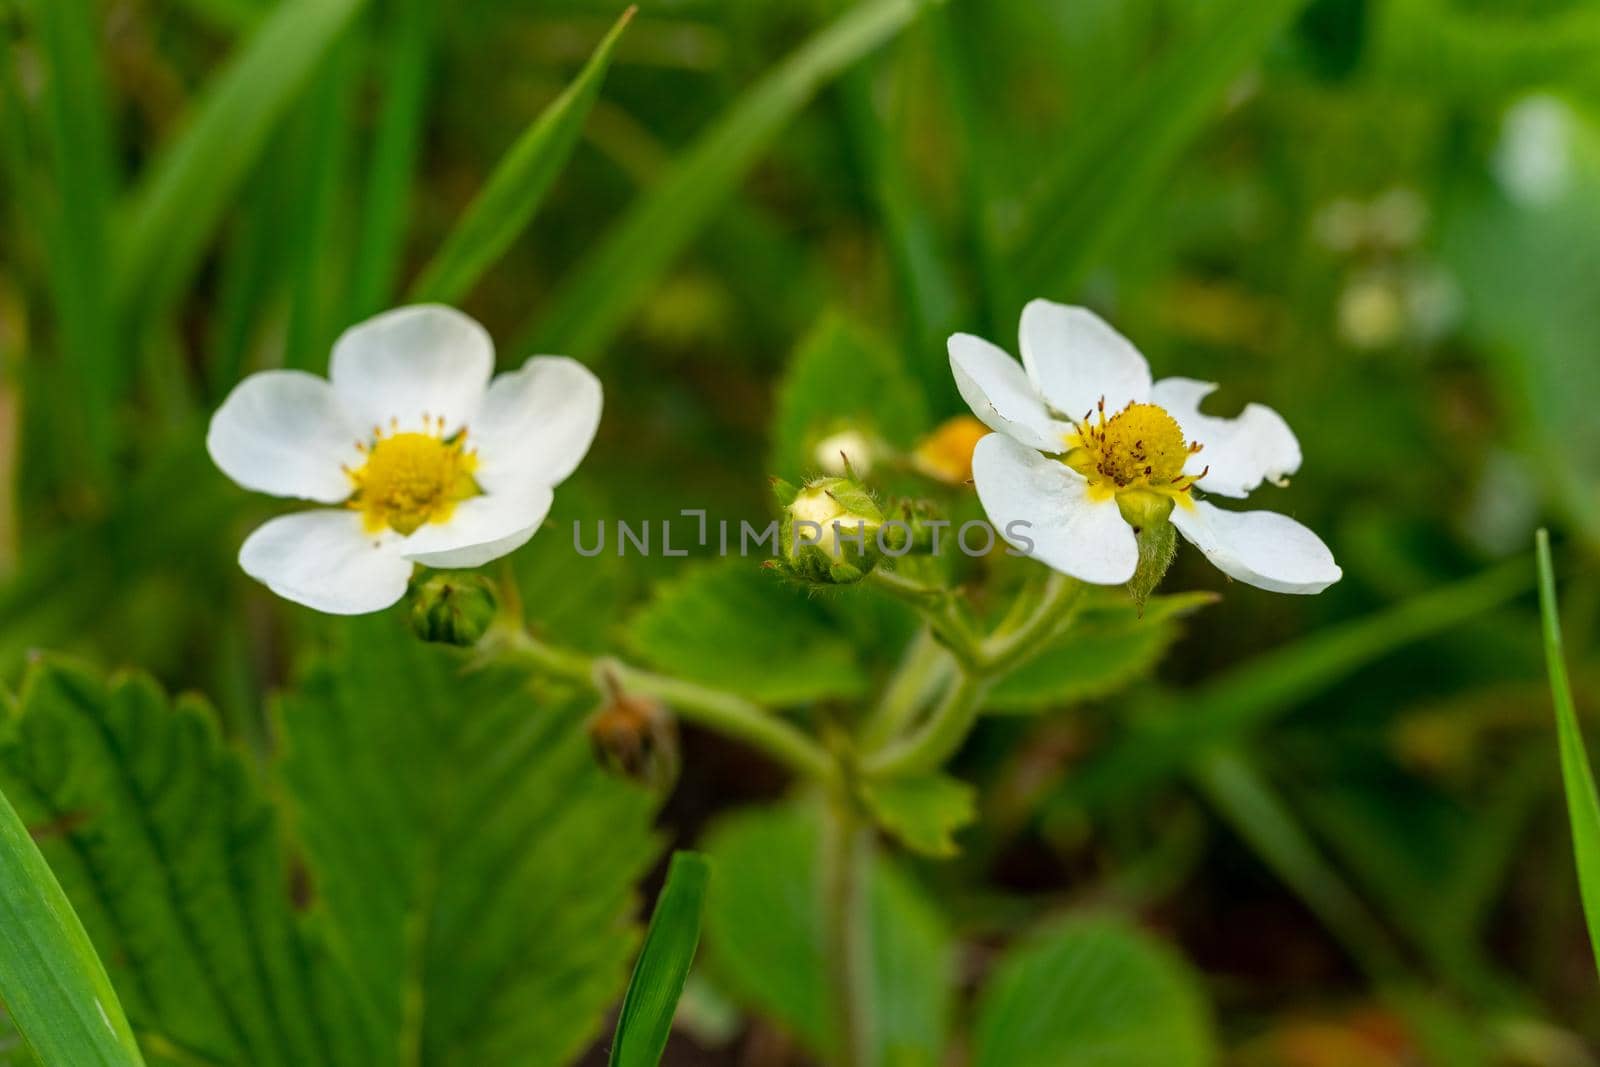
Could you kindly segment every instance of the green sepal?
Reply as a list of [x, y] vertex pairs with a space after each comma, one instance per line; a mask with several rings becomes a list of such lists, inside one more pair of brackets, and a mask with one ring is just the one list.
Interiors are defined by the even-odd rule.
[[828, 572], [832, 584], [853, 584], [860, 581], [866, 577], [867, 571], [853, 564], [845, 563], [835, 563], [830, 566]]
[[882, 514], [869, 491], [849, 478], [828, 479], [829, 485], [822, 490], [839, 505], [846, 513], [865, 519], [870, 522], [875, 519], [881, 522]]
[[786, 508], [792, 504], [798, 495], [799, 489], [791, 483], [783, 479], [775, 477], [769, 481], [779, 505]]
[[1172, 564], [1176, 550], [1176, 529], [1170, 521], [1160, 521], [1137, 529], [1138, 563], [1134, 574], [1127, 584], [1127, 588], [1142, 616], [1145, 604]]

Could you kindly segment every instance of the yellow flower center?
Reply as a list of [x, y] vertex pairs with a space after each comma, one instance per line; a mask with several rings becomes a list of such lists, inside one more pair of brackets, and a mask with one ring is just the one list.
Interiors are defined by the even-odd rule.
[[358, 445], [368, 458], [359, 469], [346, 469], [355, 489], [346, 506], [362, 512], [367, 530], [374, 534], [386, 527], [407, 536], [426, 523], [447, 522], [457, 503], [482, 492], [472, 476], [477, 466], [476, 453], [466, 449], [466, 430], [445, 438], [442, 419], [427, 421], [425, 432], [386, 432], [376, 427], [371, 446]]
[[1093, 454], [1094, 468], [1099, 475], [1123, 487], [1142, 481], [1157, 485], [1170, 483], [1181, 476], [1190, 451], [1178, 423], [1160, 406], [1147, 403], [1132, 403], [1107, 420], [1102, 410], [1100, 425], [1086, 424], [1079, 434]]
[[1062, 461], [1090, 481], [1092, 490], [1104, 496], [1115, 495], [1127, 519], [1137, 527], [1156, 517], [1164, 518], [1174, 501], [1188, 503], [1187, 492], [1205, 474], [1185, 475], [1184, 469], [1189, 457], [1201, 449], [1199, 443], [1187, 443], [1178, 422], [1161, 406], [1149, 403], [1130, 403], [1108, 419], [1102, 399], [1097, 412], [1091, 412], [1066, 439], [1068, 447]]

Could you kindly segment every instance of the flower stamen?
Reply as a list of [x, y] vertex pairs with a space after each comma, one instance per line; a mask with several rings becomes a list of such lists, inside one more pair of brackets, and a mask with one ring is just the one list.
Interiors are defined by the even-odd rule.
[[425, 524], [446, 522], [459, 502], [482, 493], [472, 474], [477, 466], [476, 452], [467, 448], [467, 430], [444, 437], [445, 419], [423, 414], [423, 432], [400, 432], [398, 419], [391, 419], [389, 432], [375, 426], [372, 442], [357, 442], [357, 449], [368, 458], [359, 469], [344, 468], [355, 488], [346, 506], [362, 512], [368, 533], [377, 533], [386, 527], [407, 536]]
[[1087, 413], [1069, 436], [1063, 461], [1103, 492], [1117, 494], [1131, 490], [1149, 490], [1172, 495], [1186, 494], [1207, 472], [1191, 475], [1183, 473], [1187, 460], [1203, 448], [1199, 442], [1187, 442], [1177, 421], [1160, 405], [1130, 401], [1123, 409], [1108, 417], [1104, 397]]

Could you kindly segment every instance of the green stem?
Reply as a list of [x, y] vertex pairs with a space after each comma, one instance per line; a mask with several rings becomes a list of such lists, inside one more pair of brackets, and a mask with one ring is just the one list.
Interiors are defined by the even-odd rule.
[[1013, 670], [1037, 654], [1070, 620], [1075, 613], [1085, 587], [1083, 583], [1052, 571], [1039, 602], [1032, 614], [1010, 630], [1002, 628], [983, 643], [980, 659], [984, 674], [989, 677], [999, 677]]
[[916, 732], [868, 757], [863, 766], [867, 774], [880, 777], [928, 772], [936, 769], [958, 750], [975, 723], [982, 698], [987, 691], [988, 683], [982, 676], [960, 671], [942, 701]]
[[973, 656], [963, 661], [942, 702], [915, 732], [878, 750], [865, 760], [865, 771], [876, 776], [927, 772], [936, 769], [959, 749], [974, 725], [989, 684], [1037, 654], [1068, 621], [1078, 605], [1084, 587], [1079, 581], [1052, 573], [1035, 608], [1020, 621], [1002, 627], [978, 645]]
[[1036, 611], [1044, 596], [1046, 589], [1052, 587], [1058, 576], [1055, 572], [1047, 570], [1040, 574], [1032, 575], [1015, 596], [1000, 622], [990, 632], [990, 638], [1011, 633]]
[[596, 667], [601, 664], [624, 690], [662, 700], [682, 718], [753, 745], [805, 776], [829, 783], [837, 777], [835, 761], [811, 738], [767, 709], [741, 697], [700, 684], [646, 671], [607, 657], [596, 658], [580, 652], [542, 642], [522, 628], [500, 628], [485, 644], [487, 655], [518, 663], [581, 684], [596, 687]]
[[926, 585], [881, 567], [869, 573], [868, 582], [915, 606], [922, 614], [926, 623], [940, 641], [960, 663], [976, 669], [981, 654], [980, 639], [960, 607], [958, 598], [952, 590]]
[[873, 1058], [872, 1022], [873, 1012], [872, 949], [868, 907], [872, 837], [870, 828], [861, 821], [850, 797], [842, 790], [833, 790], [824, 824], [822, 865], [825, 944], [835, 1027], [835, 1048], [838, 1067], [868, 1067]]
[[947, 685], [956, 664], [951, 656], [935, 637], [931, 628], [923, 627], [914, 637], [907, 647], [899, 665], [885, 688], [877, 707], [863, 728], [860, 738], [861, 749], [871, 751], [886, 744], [905, 731], [937, 692]]

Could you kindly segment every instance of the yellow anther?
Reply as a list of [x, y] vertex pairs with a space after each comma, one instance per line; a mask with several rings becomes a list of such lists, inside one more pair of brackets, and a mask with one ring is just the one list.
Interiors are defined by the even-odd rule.
[[1100, 428], [1099, 469], [1119, 485], [1129, 485], [1142, 478], [1154, 484], [1170, 483], [1182, 475], [1184, 465], [1190, 453], [1182, 431], [1177, 422], [1162, 408], [1153, 404], [1130, 404]]
[[346, 506], [362, 511], [367, 529], [375, 533], [387, 527], [407, 536], [426, 523], [447, 521], [457, 503], [481, 492], [472, 475], [477, 465], [476, 454], [465, 449], [465, 431], [449, 439], [442, 437], [443, 419], [433, 422], [426, 420], [427, 432], [397, 432], [386, 436], [379, 430], [366, 452], [368, 461], [357, 470], [347, 471], [356, 489]]
[[[1126, 494], [1167, 494], [1175, 499], [1186, 492], [1201, 475], [1185, 475], [1184, 469], [1189, 457], [1200, 450], [1199, 443], [1187, 443], [1179, 423], [1161, 406], [1149, 403], [1130, 403], [1108, 419], [1103, 399], [1096, 410], [1086, 414], [1074, 433], [1068, 435], [1062, 462], [1087, 478], [1096, 490], [1121, 497]], [[1140, 509], [1148, 512], [1147, 502]]]

